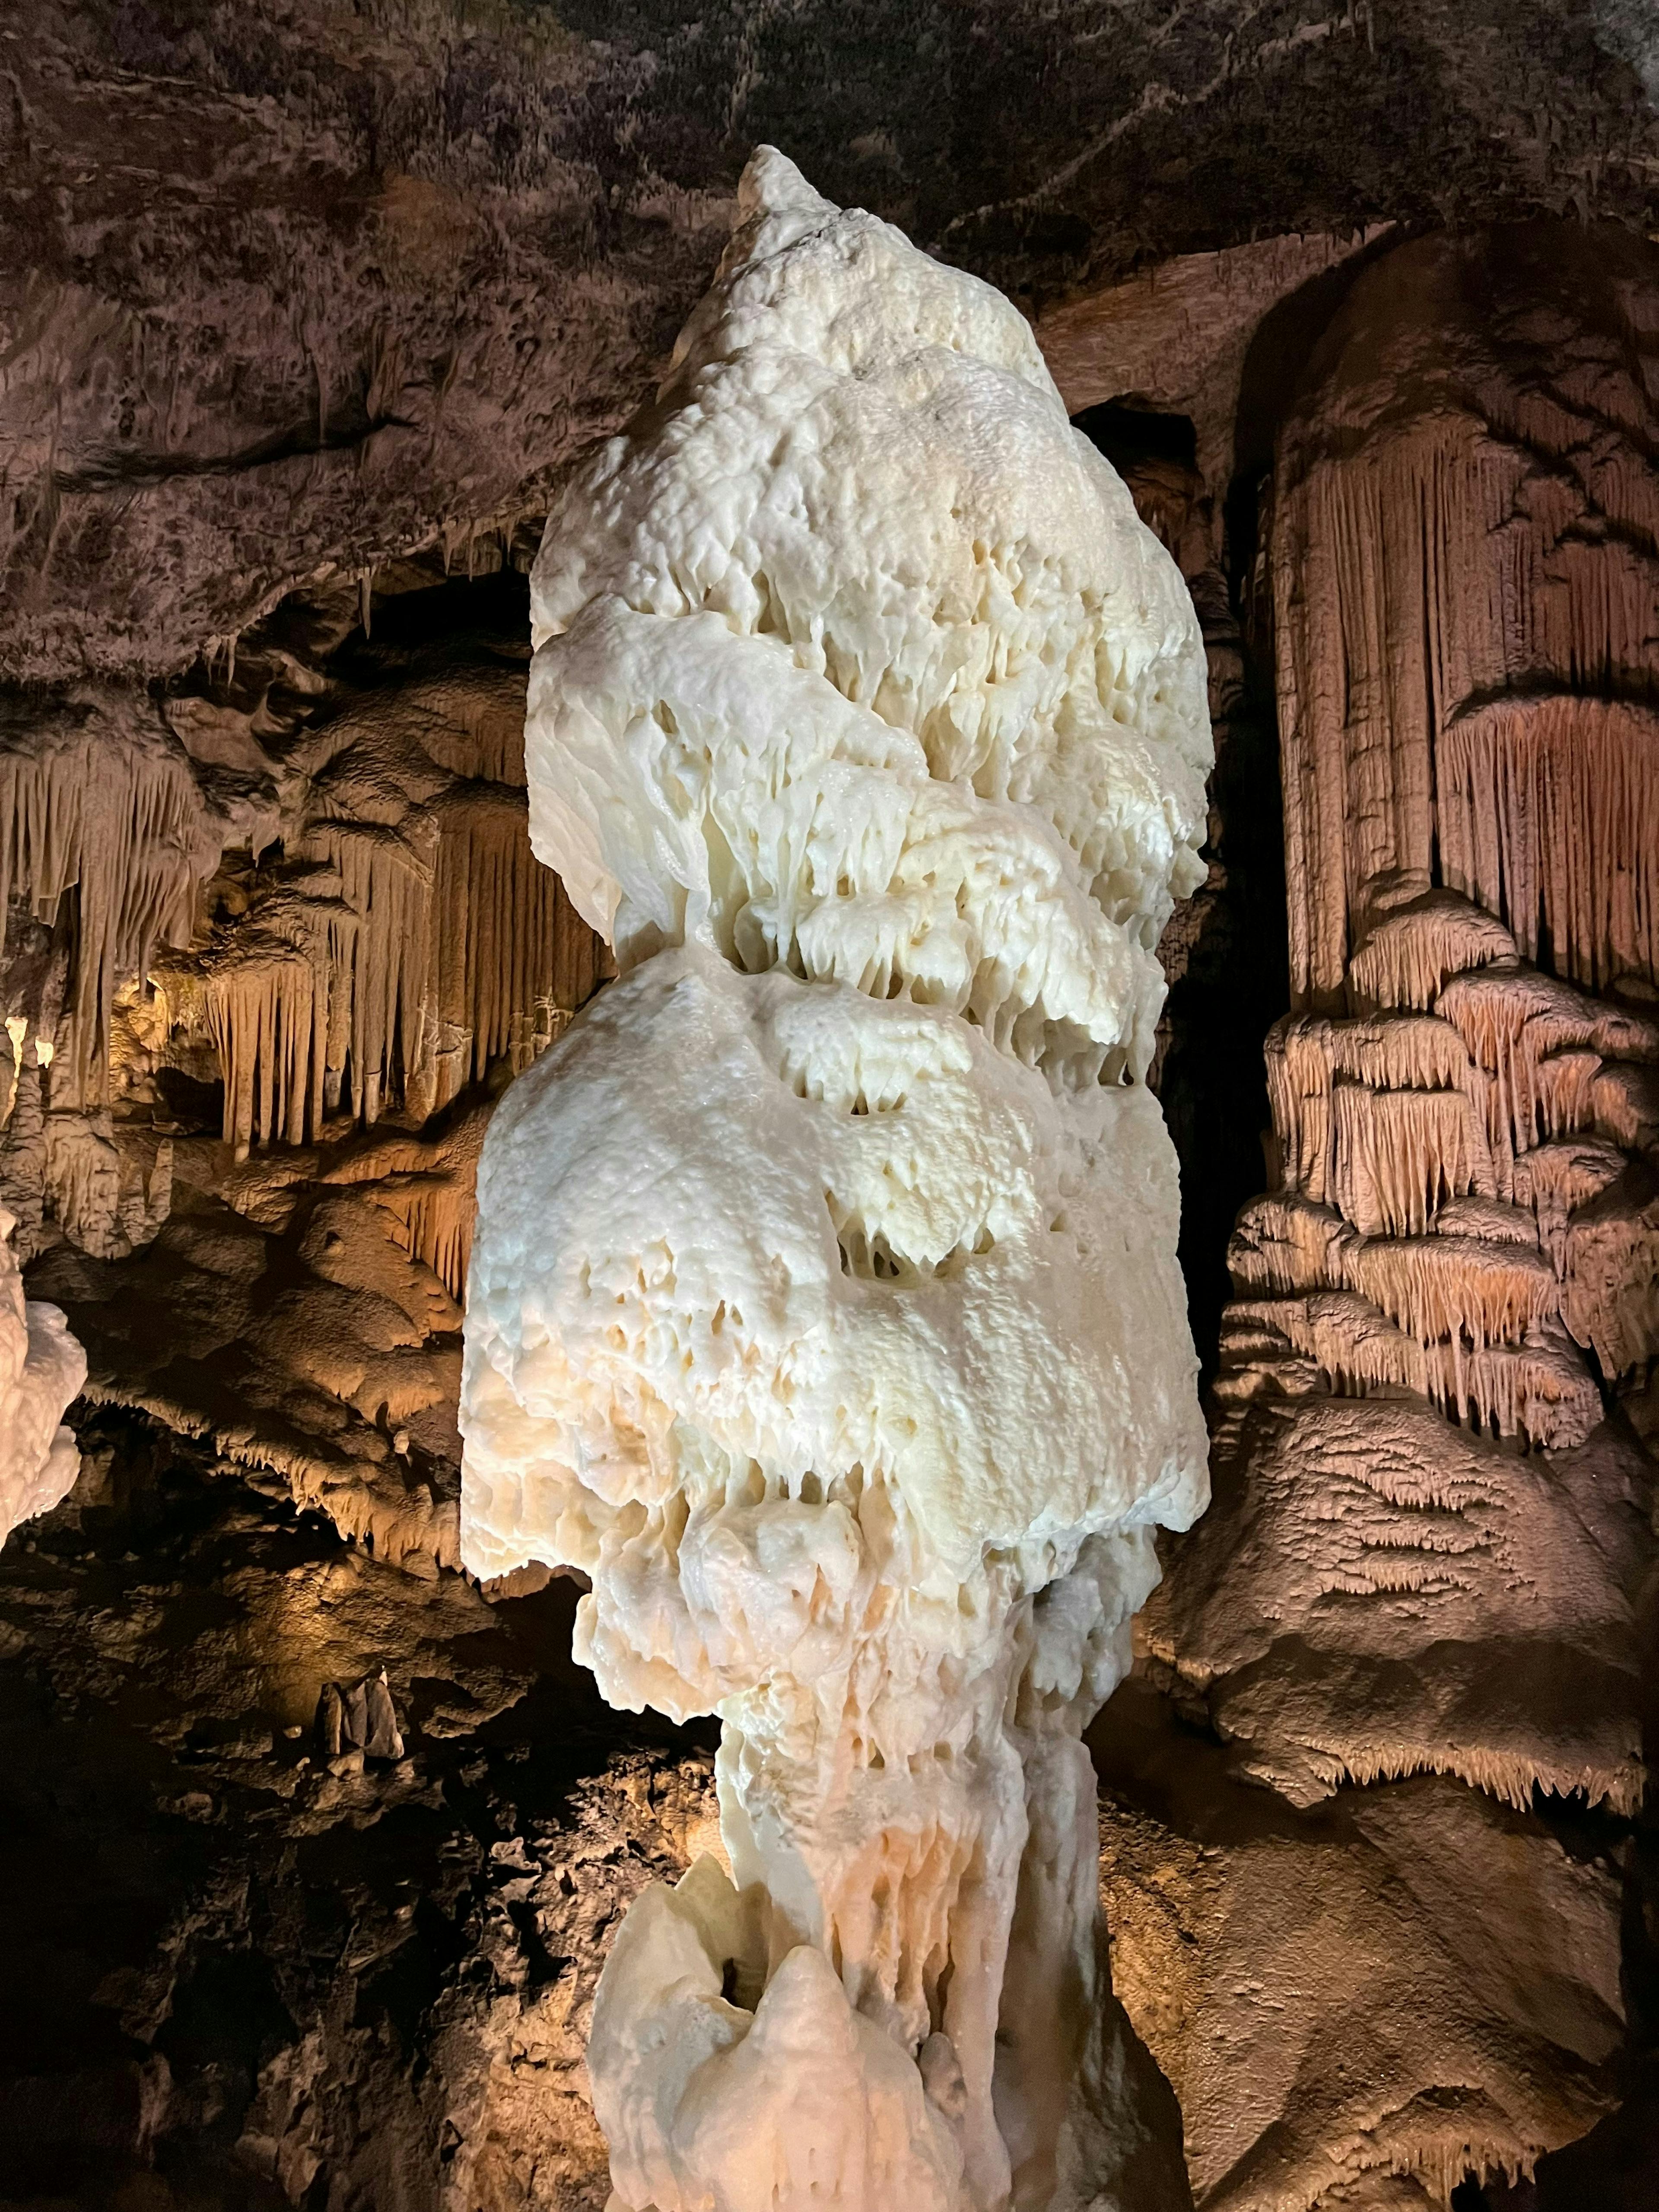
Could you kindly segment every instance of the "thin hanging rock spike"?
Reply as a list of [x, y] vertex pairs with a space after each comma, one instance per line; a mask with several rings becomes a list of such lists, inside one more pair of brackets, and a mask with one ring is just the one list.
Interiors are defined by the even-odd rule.
[[1522, 953], [1534, 961], [1546, 945], [1555, 969], [1592, 989], [1604, 989], [1626, 975], [1659, 975], [1659, 711], [1649, 707], [1559, 694], [1553, 697], [1490, 705], [1454, 723], [1437, 744], [1440, 842], [1446, 882], [1507, 921]]

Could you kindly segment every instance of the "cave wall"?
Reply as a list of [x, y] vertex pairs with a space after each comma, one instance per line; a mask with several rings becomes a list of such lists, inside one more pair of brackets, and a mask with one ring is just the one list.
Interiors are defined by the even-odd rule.
[[531, 854], [522, 760], [528, 588], [499, 539], [447, 577], [441, 557], [286, 599], [230, 653], [216, 650], [154, 690], [86, 684], [15, 701], [10, 748], [0, 761], [10, 924], [0, 983], [7, 1010], [0, 1095], [0, 1190], [33, 1292], [61, 1306], [88, 1353], [88, 1398], [141, 1408], [249, 1463], [280, 1472], [353, 1537], [454, 1566], [459, 1450], [454, 1412], [476, 1162], [494, 1096], [549, 1042], [609, 971], [609, 955]]
[[[1650, 2028], [1651, 1957], [1632, 1910], [1644, 1892], [1654, 1462], [1644, 1448], [1655, 1352], [1655, 961], [1648, 936], [1655, 522], [1650, 333], [1659, 258], [1625, 234], [1540, 226], [1395, 244], [1357, 274], [1310, 356], [1279, 432], [1273, 482], [1256, 507], [1278, 686], [1291, 1006], [1267, 1038], [1269, 1192], [1242, 1210], [1227, 1251], [1235, 1295], [1222, 1316], [1208, 1516], [1168, 1551], [1166, 1579], [1142, 1616], [1141, 1703], [1103, 1723], [1109, 1899], [1127, 1936], [1119, 1986], [1159, 2061], [1183, 2089], [1188, 2161], [1200, 2204], [1573, 2203], [1585, 2170], [1548, 2160], [1613, 2109], [1640, 2057], [1620, 2057], [1628, 2001], [1638, 2055]], [[1176, 1771], [1183, 1731], [1206, 1783]], [[1158, 1863], [1186, 1851], [1188, 1875], [1171, 1886]], [[1571, 1928], [1571, 1960], [1546, 1954]]]

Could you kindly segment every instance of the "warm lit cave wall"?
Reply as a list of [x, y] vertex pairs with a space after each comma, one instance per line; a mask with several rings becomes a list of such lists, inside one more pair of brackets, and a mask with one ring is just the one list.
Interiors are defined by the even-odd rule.
[[719, 247], [740, 155], [761, 135], [1027, 302], [1062, 392], [1183, 568], [1205, 629], [1218, 746], [1206, 883], [1171, 927], [1158, 1086], [1183, 1162], [1182, 1263], [1215, 1414], [1217, 1506], [1181, 1546], [1096, 1744], [1117, 1989], [1182, 2103], [1194, 2197], [1215, 2210], [1652, 2203], [1651, 1846], [1644, 1824], [1656, 1249], [1656, 262], [1650, 43], [1635, 9], [1457, 7], [1237, 12], [1066, 9], [726, 12], [425, 9], [43, 8], [26, 39], [9, 28], [0, 732], [0, 1192], [32, 1295], [60, 1304], [89, 1354], [77, 1490], [0, 1559], [0, 1856], [15, 1911], [0, 2002], [0, 2206], [602, 2208], [606, 2187], [580, 2058], [605, 1939], [636, 1890], [710, 1839], [710, 1737], [609, 1712], [568, 1656], [572, 1585], [481, 1591], [454, 1572], [459, 1321], [477, 1149], [494, 1097], [603, 980], [606, 958], [527, 848], [521, 744], [527, 562], [556, 469], [636, 403]]
[[498, 540], [447, 578], [441, 559], [383, 571], [376, 592], [342, 586], [292, 596], [240, 641], [151, 692], [80, 685], [50, 701], [21, 701], [0, 769], [0, 872], [11, 896], [0, 1114], [0, 1188], [33, 1292], [62, 1306], [89, 1356], [87, 1398], [137, 1407], [247, 1463], [275, 1469], [380, 1555], [456, 1565], [458, 1343], [477, 1152], [493, 1095], [546, 1043], [607, 971], [606, 954], [530, 852], [522, 757], [527, 592]]
[[1201, 2204], [1577, 2203], [1595, 2188], [1651, 2193], [1654, 2112], [1641, 2050], [1652, 2028], [1650, 1844], [1640, 1820], [1651, 1680], [1652, 1367], [1659, 1346], [1653, 1144], [1659, 1133], [1659, 974], [1654, 931], [1656, 441], [1659, 255], [1622, 232], [1538, 225], [1396, 242], [1362, 262], [1318, 337], [1278, 428], [1274, 474], [1258, 501], [1250, 616], [1271, 644], [1283, 778], [1290, 1009], [1267, 1036], [1268, 1188], [1238, 1216], [1213, 1399], [1212, 1508], [1190, 1537], [1175, 1540], [1141, 1627], [1141, 1678], [1097, 1730], [1119, 1992], [1182, 2098], [1188, 2164]]

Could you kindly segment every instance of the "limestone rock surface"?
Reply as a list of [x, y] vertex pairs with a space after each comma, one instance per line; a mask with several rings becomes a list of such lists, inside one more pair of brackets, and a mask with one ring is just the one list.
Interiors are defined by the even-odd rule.
[[471, 578], [431, 560], [380, 574], [374, 592], [319, 588], [286, 602], [259, 629], [149, 696], [89, 686], [67, 701], [11, 700], [0, 765], [0, 848], [12, 903], [0, 975], [0, 1198], [18, 1218], [13, 1248], [88, 1351], [88, 1395], [147, 1410], [325, 1509], [340, 1528], [422, 1569], [457, 1557], [459, 1328], [482, 1137], [500, 1084], [547, 1042], [604, 973], [603, 949], [530, 849], [523, 762], [526, 584], [500, 541], [471, 549]]
[[1489, 0], [1411, 0], [1374, 19], [1295, 6], [1242, 19], [1230, 4], [1201, 6], [1171, 39], [1164, 0], [1124, 0], [1108, 39], [1091, 7], [1013, 0], [993, 11], [823, 0], [757, 19], [729, 0], [690, 17], [657, 5], [468, 11], [429, 0], [365, 10], [351, 0], [297, 0], [257, 26], [222, 0], [179, 0], [165, 9], [35, 0], [7, 41], [9, 199], [0, 218], [7, 379], [0, 421], [9, 489], [0, 664], [9, 681], [164, 672], [240, 629], [323, 566], [349, 580], [417, 546], [543, 507], [554, 471], [636, 404], [708, 272], [747, 150], [768, 138], [786, 146], [840, 198], [877, 207], [954, 262], [1039, 297], [1172, 255], [1398, 218], [1431, 223], [1583, 209], [1651, 229], [1658, 125], [1644, 85], [1639, 9], [1607, 0], [1565, 17], [1553, 0], [1522, 0], [1495, 24]]
[[1218, 1750], [1172, 1723], [1168, 1707], [1135, 1686], [1105, 1716], [1095, 1736], [1103, 1775], [1103, 1888], [1113, 1941], [1113, 1978], [1133, 2021], [1180, 2096], [1194, 2197], [1202, 2212], [1427, 2211], [1474, 2175], [1502, 2186], [1585, 2132], [1615, 2101], [1614, 2060], [1624, 2024], [1619, 1933], [1620, 1864], [1569, 1824], [1558, 1834], [1458, 1780], [1437, 1776], [1344, 1792], [1313, 1817], [1224, 1778]]
[[1341, 1785], [1425, 1771], [1451, 1772], [1525, 1810], [1535, 1785], [1632, 1813], [1645, 1787], [1639, 1603], [1651, 1556], [1651, 1468], [1629, 1437], [1605, 1429], [1577, 1450], [1548, 1459], [1485, 1450], [1419, 1401], [1310, 1398], [1264, 1401], [1218, 1438], [1216, 1504], [1147, 1609], [1144, 1646], [1203, 1702], [1242, 1768], [1298, 1804], [1312, 1803]]
[[1644, 1851], [1654, 1467], [1638, 1439], [1655, 1353], [1650, 1197], [1659, 983], [1652, 930], [1651, 609], [1659, 563], [1653, 432], [1655, 254], [1645, 240], [1534, 227], [1395, 246], [1358, 270], [1285, 411], [1262, 517], [1283, 751], [1291, 1009], [1267, 1039], [1268, 1191], [1237, 1218], [1215, 1389], [1214, 1505], [1197, 1531], [1171, 1541], [1141, 1640], [1143, 1684], [1165, 1693], [1161, 1727], [1218, 1736], [1205, 1757], [1265, 1790], [1225, 1792], [1191, 1856], [1153, 1840], [1136, 1881], [1169, 1906], [1240, 1874], [1240, 1922], [1267, 1961], [1284, 1928], [1285, 1971], [1207, 1978], [1231, 1940], [1229, 1905], [1199, 1935], [1173, 1997], [1124, 1968], [1131, 2012], [1184, 2087], [1190, 2165], [1203, 2204], [1401, 2206], [1510, 2184], [1588, 2128], [1612, 2098], [1621, 1921], [1633, 1989], [1649, 1955], [1620, 1888], [1626, 1850]]

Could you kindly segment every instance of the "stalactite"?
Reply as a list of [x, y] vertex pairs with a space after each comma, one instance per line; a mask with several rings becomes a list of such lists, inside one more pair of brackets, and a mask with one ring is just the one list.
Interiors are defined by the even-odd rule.
[[349, 1093], [352, 1114], [359, 1120], [373, 1123], [428, 1052], [428, 986], [431, 968], [432, 897], [437, 834], [427, 817], [394, 830], [370, 822], [326, 821], [313, 833], [319, 850], [339, 875], [343, 901], [358, 923], [349, 939], [350, 966], [343, 983], [350, 1009]]
[[1441, 860], [1447, 884], [1504, 919], [1528, 959], [1540, 957], [1592, 989], [1601, 989], [1628, 974], [1659, 978], [1659, 714], [1650, 707], [1560, 693], [1490, 704], [1453, 722], [1438, 740], [1437, 761]]
[[1514, 963], [1517, 948], [1510, 930], [1462, 897], [1431, 890], [1410, 900], [1371, 923], [1346, 969], [1346, 997], [1357, 1013], [1377, 1008], [1431, 1009], [1449, 978], [1467, 970]]
[[56, 1109], [44, 1118], [44, 1188], [56, 1223], [78, 1249], [103, 1259], [120, 1259], [154, 1239], [166, 1219], [171, 1205], [173, 1152], [171, 1139], [153, 1138], [146, 1129], [112, 1124], [107, 1110], [91, 1115]]
[[252, 1143], [279, 1139], [295, 1146], [313, 1139], [322, 1130], [332, 963], [325, 965], [308, 947], [261, 951], [214, 967], [209, 973], [206, 1003], [209, 1028], [224, 1070], [224, 1139], [244, 1158]]
[[118, 982], [146, 968], [155, 945], [186, 944], [193, 925], [197, 888], [219, 851], [187, 755], [158, 726], [152, 728], [130, 704], [110, 709], [89, 696], [44, 713], [39, 724], [0, 732], [0, 927], [14, 896], [27, 900], [39, 920], [51, 924], [66, 892], [77, 890], [72, 1053], [64, 1073], [65, 1103], [96, 1105], [106, 1094], [110, 1014]]
[[285, 860], [269, 885], [256, 886], [251, 914], [217, 931], [204, 957], [210, 978], [208, 1027], [225, 1074], [225, 1138], [234, 1145], [313, 1142], [328, 1118], [344, 1113], [370, 1126], [394, 1104], [418, 1122], [440, 1111], [500, 1059], [520, 1072], [594, 989], [607, 969], [602, 945], [531, 850], [523, 779], [522, 735], [507, 710], [523, 682], [510, 671], [487, 670], [475, 684], [457, 677], [415, 682], [325, 727], [329, 770], [314, 799], [302, 799]]
[[522, 795], [501, 787], [465, 784], [433, 804], [439, 838], [432, 903], [433, 965], [441, 1043], [453, 1036], [463, 1041], [451, 1053], [433, 1105], [441, 1108], [465, 1082], [483, 1078], [492, 1060], [520, 1045], [524, 1060], [531, 1056], [519, 1034], [540, 1007], [542, 1042], [551, 1033], [545, 1016], [555, 991], [554, 967], [560, 904], [557, 878], [535, 860], [529, 842], [526, 805]]
[[1494, 1188], [1490, 1151], [1473, 1103], [1462, 1091], [1377, 1090], [1340, 1079], [1334, 1086], [1334, 1160], [1329, 1194], [1344, 1215], [1366, 1236], [1412, 1236], [1427, 1230], [1442, 1203], [1470, 1193], [1491, 1194]]
[[1593, 1351], [1602, 1375], [1611, 1383], [1631, 1373], [1643, 1374], [1659, 1356], [1659, 1174], [1646, 1160], [1633, 1165], [1576, 1212], [1563, 1239], [1563, 1317], [1574, 1338]]
[[464, 1295], [476, 1214], [476, 1176], [468, 1181], [437, 1176], [415, 1178], [386, 1196], [386, 1203], [402, 1225], [406, 1249], [432, 1268], [457, 1298]]
[[1437, 1235], [1402, 1239], [1369, 1239], [1358, 1243], [1346, 1257], [1347, 1280], [1428, 1351], [1442, 1342], [1454, 1349], [1466, 1342], [1478, 1352], [1492, 1344], [1516, 1345], [1557, 1309], [1558, 1291], [1553, 1271], [1534, 1249]]
[[1346, 1279], [1342, 1248], [1354, 1240], [1354, 1232], [1332, 1207], [1291, 1195], [1268, 1195], [1253, 1201], [1241, 1212], [1229, 1250], [1229, 1265], [1240, 1291], [1304, 1291]]
[[1602, 1417], [1600, 1393], [1565, 1331], [1541, 1327], [1520, 1343], [1421, 1342], [1399, 1328], [1366, 1296], [1349, 1291], [1323, 1290], [1296, 1296], [1238, 1299], [1229, 1311], [1235, 1322], [1273, 1331], [1293, 1351], [1313, 1363], [1338, 1397], [1406, 1390], [1431, 1400], [1449, 1418], [1486, 1435], [1508, 1436], [1543, 1450], [1569, 1449], [1582, 1443]]
[[1530, 1207], [1536, 1219], [1540, 1240], [1560, 1277], [1565, 1273], [1566, 1240], [1570, 1220], [1575, 1211], [1619, 1179], [1626, 1164], [1620, 1150], [1597, 1139], [1587, 1138], [1540, 1146], [1516, 1162], [1513, 1194], [1517, 1205]]
[[1648, 1058], [1659, 1054], [1659, 1033], [1651, 1023], [1626, 1010], [1598, 1005], [1569, 983], [1525, 968], [1510, 970], [1488, 969], [1453, 978], [1437, 1001], [1437, 1011], [1461, 1034], [1474, 1061], [1490, 1077], [1486, 1124], [1499, 1194], [1510, 1194], [1517, 1158], [1536, 1146], [1586, 1127], [1595, 1119], [1595, 1087], [1602, 1059], [1616, 1052]]
[[1316, 1017], [1290, 1017], [1270, 1036], [1266, 1050], [1268, 1088], [1286, 1188], [1335, 1205], [1367, 1235], [1420, 1232], [1444, 1200], [1471, 1192], [1492, 1194], [1493, 1168], [1483, 1127], [1487, 1085], [1455, 1030], [1431, 1015], [1384, 1013], [1346, 1023]]
[[[1285, 1191], [1242, 1217], [1230, 1257], [1242, 1303], [1231, 1316], [1223, 1362], [1291, 1381], [1282, 1355], [1250, 1332], [1267, 1328], [1339, 1393], [1394, 1388], [1423, 1393], [1459, 1422], [1557, 1449], [1580, 1440], [1600, 1416], [1600, 1400], [1561, 1328], [1564, 1304], [1578, 1340], [1629, 1362], [1647, 1326], [1638, 1297], [1628, 1328], [1609, 1300], [1614, 1263], [1639, 1271], [1639, 1235], [1622, 1221], [1584, 1239], [1583, 1280], [1574, 1278], [1570, 1257], [1574, 1214], [1622, 1170], [1623, 1157], [1589, 1135], [1611, 1050], [1647, 1057], [1659, 1050], [1659, 1034], [1641, 1014], [1593, 1001], [1573, 985], [1537, 972], [1463, 924], [1468, 902], [1451, 895], [1411, 902], [1390, 917], [1389, 964], [1373, 966], [1368, 981], [1427, 1005], [1410, 1010], [1382, 1006], [1358, 1017], [1290, 1016], [1269, 1038], [1266, 1062]], [[1446, 961], [1484, 943], [1493, 957], [1442, 980]], [[1257, 1387], [1241, 1376], [1223, 1395], [1246, 1402]], [[1279, 1293], [1277, 1321], [1261, 1291]]]

